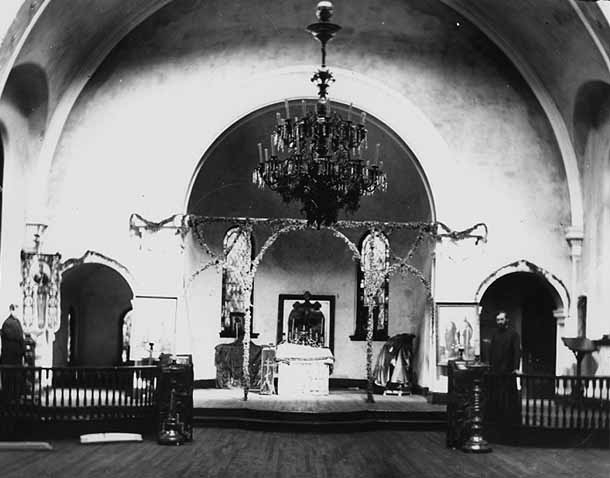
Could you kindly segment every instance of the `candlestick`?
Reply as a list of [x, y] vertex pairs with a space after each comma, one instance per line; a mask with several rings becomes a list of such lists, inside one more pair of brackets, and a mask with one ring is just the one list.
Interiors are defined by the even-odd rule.
[[290, 118], [289, 103], [287, 99], [284, 100], [284, 101], [286, 117], [287, 119]]
[[258, 143], [258, 152], [259, 162], [262, 163], [263, 161], [263, 157], [262, 144], [260, 143]]
[[377, 143], [376, 146], [375, 163], [376, 164], [378, 165], [379, 164], [380, 154], [380, 150], [381, 146], [380, 143]]
[[271, 135], [270, 138], [271, 155], [272, 157], [276, 156], [276, 150], [274, 138], [274, 135]]
[[266, 163], [269, 159], [269, 152], [267, 148], [264, 149], [264, 155], [265, 161]]

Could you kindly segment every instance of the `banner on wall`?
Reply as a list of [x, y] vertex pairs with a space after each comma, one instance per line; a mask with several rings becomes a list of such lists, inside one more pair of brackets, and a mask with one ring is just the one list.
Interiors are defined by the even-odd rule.
[[151, 357], [155, 359], [162, 353], [173, 354], [175, 346], [177, 297], [143, 296], [136, 296], [133, 301], [134, 308], [131, 314], [131, 329], [129, 342], [130, 346], [130, 359], [136, 361]]

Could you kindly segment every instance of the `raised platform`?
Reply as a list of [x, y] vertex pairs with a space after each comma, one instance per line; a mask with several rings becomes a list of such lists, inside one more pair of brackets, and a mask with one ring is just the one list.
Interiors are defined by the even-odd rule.
[[437, 430], [446, 428], [446, 406], [428, 403], [425, 397], [418, 395], [391, 396], [375, 395], [375, 403], [367, 403], [365, 390], [332, 390], [328, 396], [305, 397], [301, 396], [286, 397], [277, 395], [261, 395], [256, 392], [250, 392], [247, 401], [243, 401], [243, 391], [239, 389], [195, 389], [194, 394], [194, 421], [196, 425], [205, 426], [238, 427], [264, 429], [280, 429], [306, 431], [335, 431], [377, 429]]

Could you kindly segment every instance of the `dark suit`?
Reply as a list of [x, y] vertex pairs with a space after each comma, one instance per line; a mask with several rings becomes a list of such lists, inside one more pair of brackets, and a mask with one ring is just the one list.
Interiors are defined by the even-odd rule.
[[0, 365], [22, 365], [25, 352], [25, 345], [23, 329], [18, 319], [17, 319], [11, 314], [4, 322], [0, 331], [1, 342]]
[[516, 380], [513, 372], [519, 368], [521, 355], [519, 334], [511, 328], [502, 328], [497, 330], [491, 341], [490, 359], [491, 371], [489, 397], [489, 402], [487, 406], [487, 415], [490, 421], [494, 422], [498, 428], [510, 438], [515, 426], [520, 424], [521, 405]]

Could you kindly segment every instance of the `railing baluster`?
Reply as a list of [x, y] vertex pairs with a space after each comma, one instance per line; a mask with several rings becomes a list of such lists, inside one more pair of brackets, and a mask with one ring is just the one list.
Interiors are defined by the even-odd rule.
[[[153, 366], [96, 368], [90, 367], [17, 367], [1, 366], [0, 374], [4, 380], [2, 394], [19, 394], [19, 398], [3, 404], [0, 408], [0, 428], [4, 426], [6, 416], [14, 416], [18, 419], [26, 419], [32, 423], [36, 420], [51, 424], [77, 420], [133, 420], [151, 416], [156, 402], [159, 370]], [[521, 386], [521, 399], [526, 392], [526, 377], [517, 376]]]
[[552, 385], [551, 390], [551, 395], [549, 398], [549, 402], [551, 410], [552, 422], [551, 427], [555, 429], [559, 427], [559, 418], [558, 413], [557, 400], [559, 385], [558, 381], [556, 376], [552, 376], [550, 379]]
[[536, 390], [537, 384], [537, 380], [535, 376], [532, 376], [530, 381], [531, 385], [530, 395], [532, 402], [532, 426], [539, 426], [538, 419], [538, 406]]
[[610, 432], [610, 378], [603, 378], [600, 386], [601, 390], [601, 420], [600, 429], [604, 429]]
[[522, 392], [525, 397], [525, 425], [530, 427], [530, 385], [528, 376], [521, 376], [522, 384]]

